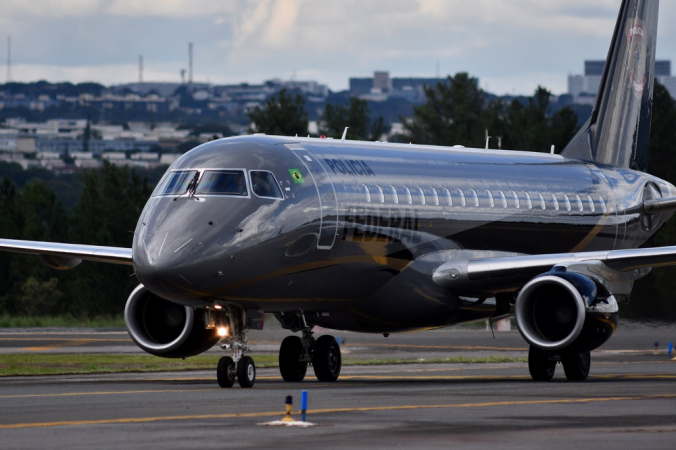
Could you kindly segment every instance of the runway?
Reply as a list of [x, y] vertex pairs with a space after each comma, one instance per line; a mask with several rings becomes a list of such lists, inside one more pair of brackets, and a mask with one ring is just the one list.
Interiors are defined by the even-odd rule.
[[[532, 383], [525, 363], [475, 364], [419, 364], [364, 366], [345, 366], [338, 382], [321, 383], [309, 375], [304, 383], [283, 383], [276, 369], [260, 369], [254, 389], [218, 389], [212, 371], [174, 373], [13, 377], [0, 379], [0, 440], [3, 448], [276, 448], [389, 448], [397, 446], [420, 448], [544, 448], [656, 448], [673, 449], [676, 444], [676, 361], [669, 361], [664, 353], [654, 354], [645, 341], [655, 330], [618, 333], [616, 344], [593, 354], [592, 376], [584, 383], [567, 382], [560, 367], [552, 383]], [[525, 356], [525, 347], [516, 332], [502, 333], [494, 340], [489, 333], [470, 331], [446, 331], [384, 337], [347, 335], [343, 348], [345, 354], [366, 355], [416, 354], [425, 357], [438, 354], [505, 354]], [[293, 395], [296, 419], [302, 389], [309, 390], [308, 419], [319, 426], [305, 429], [272, 428], [258, 424], [283, 417], [285, 396]], [[36, 336], [18, 333], [14, 341], [0, 340], [3, 351], [26, 342], [19, 339]], [[269, 346], [279, 332], [271, 332], [257, 346]], [[675, 335], [672, 330], [666, 330], [664, 336]], [[122, 341], [112, 341], [117, 348]]]

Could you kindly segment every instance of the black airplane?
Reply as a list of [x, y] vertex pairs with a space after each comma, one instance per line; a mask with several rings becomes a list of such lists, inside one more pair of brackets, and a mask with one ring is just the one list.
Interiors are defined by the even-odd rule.
[[303, 381], [310, 362], [319, 381], [336, 381], [341, 369], [341, 351], [333, 336], [313, 337], [313, 327], [376, 333], [422, 330], [487, 319], [494, 321], [514, 314], [519, 331], [530, 346], [529, 370], [533, 380], [551, 380], [560, 361], [569, 380], [586, 380], [590, 369], [590, 352], [610, 338], [618, 322], [618, 303], [628, 300], [634, 281], [647, 274], [651, 267], [676, 264], [676, 247], [637, 248], [662, 227], [676, 209], [676, 187], [646, 173], [652, 102], [659, 0], [623, 0], [593, 111], [588, 122], [560, 154], [552, 154], [325, 139], [257, 135], [222, 139], [197, 146], [172, 164], [149, 199], [137, 223], [132, 249], [0, 239], [0, 249], [39, 255], [43, 262], [57, 269], [70, 269], [85, 260], [132, 265], [140, 283], [127, 300], [124, 315], [130, 337], [146, 352], [166, 358], [188, 357], [205, 351], [217, 343], [234, 354], [220, 359], [217, 370], [218, 385], [250, 387], [255, 383], [255, 365], [248, 353], [246, 332], [263, 328], [263, 311], [273, 313], [285, 329], [302, 333], [283, 339], [279, 354], [280, 373], [285, 381]]

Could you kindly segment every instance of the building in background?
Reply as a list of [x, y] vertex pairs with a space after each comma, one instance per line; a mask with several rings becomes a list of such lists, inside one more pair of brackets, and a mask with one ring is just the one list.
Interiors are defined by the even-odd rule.
[[[588, 60], [584, 62], [585, 71], [583, 75], [568, 75], [568, 92], [573, 98], [573, 103], [582, 104], [593, 105], [600, 83], [605, 63], [605, 60]], [[661, 84], [665, 86], [672, 97], [676, 98], [676, 78], [671, 75], [671, 61], [667, 60], [659, 60], [655, 62], [655, 76]]]
[[438, 83], [443, 83], [447, 82], [447, 78], [419, 78], [415, 77], [397, 78], [398, 77], [391, 78], [389, 72], [383, 71], [375, 71], [373, 77], [358, 78], [354, 77], [349, 79], [349, 93], [354, 96], [364, 99], [374, 101], [384, 101], [390, 98], [400, 98], [415, 104], [423, 103], [425, 101], [424, 86], [432, 87]]

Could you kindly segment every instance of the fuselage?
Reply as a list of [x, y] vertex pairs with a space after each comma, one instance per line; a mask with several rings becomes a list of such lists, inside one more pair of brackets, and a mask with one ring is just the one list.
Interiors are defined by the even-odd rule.
[[[189, 151], [172, 165], [147, 204], [139, 220], [132, 248], [136, 274], [145, 287], [165, 299], [202, 308], [229, 303], [276, 313], [303, 311], [316, 324], [334, 328], [379, 332], [435, 327], [490, 317], [496, 305], [483, 300], [481, 293], [455, 293], [434, 284], [430, 273], [443, 261], [499, 256], [636, 248], [657, 231], [668, 217], [625, 213], [649, 196], [674, 196], [676, 191], [672, 185], [642, 172], [597, 165], [550, 154], [315, 139], [254, 136], [216, 140]], [[219, 187], [218, 182], [227, 178], [232, 187]]]

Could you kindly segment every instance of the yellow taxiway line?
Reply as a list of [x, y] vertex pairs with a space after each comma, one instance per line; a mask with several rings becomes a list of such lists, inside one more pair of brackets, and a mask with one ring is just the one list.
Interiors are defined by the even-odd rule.
[[[361, 407], [331, 408], [313, 410], [308, 413], [312, 415], [357, 412], [391, 411], [470, 408], [484, 408], [510, 406], [540, 405], [580, 404], [607, 402], [675, 399], [676, 394], [659, 394], [657, 395], [585, 398], [571, 399], [531, 400], [517, 401], [489, 402], [450, 404], [422, 405], [408, 405]], [[9, 429], [42, 428], [64, 426], [81, 426], [111, 424], [125, 424], [146, 423], [166, 421], [201, 420], [245, 418], [259, 418], [279, 416], [281, 411], [270, 411], [266, 412], [238, 413], [196, 415], [186, 415], [126, 418], [87, 420], [24, 423], [0, 425], [0, 430]]]

